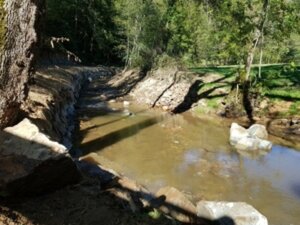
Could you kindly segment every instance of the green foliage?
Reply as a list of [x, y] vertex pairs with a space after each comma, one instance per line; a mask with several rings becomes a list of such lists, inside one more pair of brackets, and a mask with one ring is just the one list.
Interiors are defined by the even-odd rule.
[[156, 68], [173, 67], [175, 68], [176, 67], [179, 65], [182, 67], [180, 60], [176, 59], [177, 58], [172, 57], [165, 53], [164, 53], [161, 55], [157, 56], [154, 62], [154, 67]]
[[203, 5], [199, 1], [189, 0], [178, 0], [168, 11], [166, 23], [169, 35], [169, 39], [167, 43], [167, 53], [171, 56], [176, 57], [180, 57], [185, 64], [190, 66], [195, 65], [202, 63], [206, 64], [207, 62], [212, 60], [214, 54], [213, 49], [214, 43], [210, 40], [212, 36], [212, 31], [213, 25], [210, 20], [209, 14], [205, 10]]
[[120, 44], [119, 48], [124, 50], [123, 54], [123, 58], [127, 67], [135, 67], [150, 68], [157, 54], [160, 50], [161, 43], [163, 30], [163, 26], [161, 24], [161, 17], [159, 9], [157, 5], [151, 0], [120, 0], [115, 2], [115, 5], [118, 12], [116, 19], [118, 25], [122, 36], [127, 38]]
[[300, 109], [300, 101], [297, 101], [293, 103], [292, 104], [289, 109], [288, 112], [289, 115], [299, 115]]
[[[265, 57], [269, 57], [268, 62], [275, 62], [286, 61], [282, 59], [290, 50], [291, 44], [288, 40], [293, 32], [299, 32], [300, 20], [297, 10], [296, 1], [284, 1], [280, 0], [270, 1], [261, 1], [257, 0], [253, 1], [243, 0], [226, 0], [220, 2], [215, 8], [216, 23], [218, 28], [218, 37], [219, 43], [224, 43], [220, 47], [220, 60], [228, 57], [224, 64], [236, 63], [238, 64], [246, 60], [248, 50], [249, 50], [258, 31], [263, 33], [264, 40], [260, 40], [260, 45], [263, 46]], [[267, 7], [267, 11], [265, 13], [263, 4], [264, 2], [269, 5]], [[265, 23], [263, 23], [263, 12], [266, 18]], [[254, 59], [258, 62], [258, 56]]]
[[[178, 62], [188, 66], [205, 66], [234, 64], [239, 65], [244, 62], [256, 32], [261, 24], [263, 13], [263, 1], [257, 0], [252, 1], [244, 0], [207, 1], [193, 0], [117, 0], [113, 1], [107, 0], [47, 0], [47, 8], [46, 35], [50, 37], [65, 37], [70, 38], [70, 42], [63, 45], [88, 62], [111, 63], [122, 63], [129, 67], [136, 67], [149, 68], [158, 63], [169, 62]], [[300, 33], [299, 15], [300, 5], [298, 0], [273, 0], [269, 2], [267, 19], [263, 30], [264, 38], [258, 45], [263, 48], [263, 62], [268, 63], [284, 62], [288, 63], [293, 62], [298, 63], [300, 59]], [[259, 54], [255, 54], [254, 63], [259, 63]]]
[[161, 213], [156, 209], [154, 208], [152, 212], [151, 210], [148, 214], [151, 218], [156, 220], [160, 218], [161, 217]]

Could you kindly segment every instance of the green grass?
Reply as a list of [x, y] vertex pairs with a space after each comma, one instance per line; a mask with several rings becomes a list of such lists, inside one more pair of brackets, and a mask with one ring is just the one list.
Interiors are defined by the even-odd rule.
[[[272, 101], [286, 101], [293, 102], [290, 108], [281, 113], [283, 113], [286, 115], [300, 115], [300, 66], [296, 66], [292, 64], [275, 64], [273, 65], [266, 65], [261, 68], [261, 78], [258, 77], [258, 73], [259, 69], [258, 66], [254, 66], [251, 71], [251, 80], [253, 91], [259, 91], [261, 95], [268, 97]], [[229, 89], [234, 81], [239, 68], [239, 66], [224, 66], [220, 67], [207, 67], [191, 68], [192, 71], [198, 73], [200, 77], [204, 76], [206, 74], [211, 73], [215, 73], [221, 75], [220, 78], [224, 77], [221, 81], [213, 82], [199, 85], [199, 89], [198, 94], [201, 94], [212, 89], [224, 88], [229, 90]], [[206, 100], [207, 106], [207, 110], [199, 109], [199, 114], [204, 112], [210, 109], [216, 109], [218, 106], [218, 99], [212, 98], [208, 98], [214, 96], [208, 95]]]
[[217, 109], [219, 105], [219, 102], [221, 98], [217, 97], [216, 98], [212, 98], [207, 100], [207, 106], [212, 109]]
[[199, 115], [201, 115], [206, 114], [211, 112], [215, 112], [218, 108], [220, 104], [220, 100], [223, 98], [219, 97], [215, 97], [213, 98], [205, 99], [206, 106], [196, 106], [198, 107], [194, 108], [194, 112]]
[[280, 98], [286, 100], [300, 100], [300, 89], [298, 88], [286, 88], [282, 87], [282, 88], [273, 89], [269, 89], [264, 91], [264, 95], [265, 95], [271, 98]]
[[262, 79], [258, 81], [257, 85], [260, 85], [262, 88], [262, 93], [270, 98], [280, 98], [284, 100], [300, 100], [300, 67], [295, 67], [297, 68], [290, 69], [285, 66], [270, 66], [263, 69], [262, 72]]
[[[264, 93], [267, 94], [285, 98], [286, 97], [299, 99], [300, 79], [300, 66], [291, 68], [290, 69], [289, 65], [275, 65], [267, 65], [262, 67], [261, 72], [261, 78], [258, 78], [258, 66], [254, 66], [251, 71], [251, 79], [254, 87], [258, 86], [262, 87]], [[237, 74], [238, 66], [223, 66], [221, 67], [209, 67], [191, 68], [191, 70], [202, 75], [206, 73], [216, 73], [222, 75], [227, 78], [229, 77], [233, 77]], [[211, 86], [216, 86], [219, 84], [211, 84]], [[225, 79], [228, 81], [234, 81], [231, 79]], [[204, 87], [209, 87], [207, 83]]]
[[288, 111], [288, 114], [291, 115], [299, 115], [300, 109], [300, 101], [296, 101], [298, 102], [294, 102], [290, 107]]
[[197, 73], [201, 74], [210, 73], [216, 73], [221, 74], [227, 77], [230, 76], [234, 75], [237, 72], [238, 68], [239, 67], [234, 66], [230, 67], [207, 67], [191, 68], [190, 70]]

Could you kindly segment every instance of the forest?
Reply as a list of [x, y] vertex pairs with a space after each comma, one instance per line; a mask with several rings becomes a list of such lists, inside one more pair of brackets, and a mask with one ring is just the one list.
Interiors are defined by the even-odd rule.
[[127, 67], [143, 67], [148, 68], [174, 62], [186, 67], [205, 66], [238, 65], [244, 65], [250, 50], [254, 53], [254, 64], [290, 63], [295, 64], [299, 63], [300, 57], [299, 19], [300, 3], [296, 0], [289, 1], [277, 0], [268, 1], [228, 0], [223, 1], [213, 0], [119, 0], [112, 1], [106, 0], [47, 0], [47, 12], [45, 30], [46, 37], [66, 38], [66, 41], [59, 46], [73, 52], [85, 63], [98, 63], [110, 65], [121, 65]]

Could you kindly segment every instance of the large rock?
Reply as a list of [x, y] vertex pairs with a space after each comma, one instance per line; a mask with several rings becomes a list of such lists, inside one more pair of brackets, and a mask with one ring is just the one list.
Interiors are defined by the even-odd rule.
[[156, 194], [156, 196], [160, 199], [164, 198], [164, 200], [159, 209], [164, 213], [171, 216], [172, 217], [181, 222], [186, 223], [193, 223], [196, 218], [196, 208], [190, 200], [181, 192], [175, 188], [173, 187], [164, 187], [159, 190]]
[[0, 196], [17, 195], [25, 195], [42, 193], [51, 190], [79, 181], [80, 176], [76, 166], [64, 146], [56, 142], [50, 140], [45, 134], [41, 133], [37, 126], [33, 124], [30, 120], [25, 119], [15, 126], [7, 128], [0, 133]]
[[233, 220], [235, 225], [268, 225], [267, 218], [264, 216], [253, 207], [252, 206], [242, 202], [221, 202], [205, 201], [201, 201], [197, 203], [197, 216], [213, 220], [218, 220], [219, 225], [227, 225], [226, 220], [222, 222], [224, 220], [219, 220], [221, 218], [229, 218]]
[[265, 126], [259, 124], [255, 124], [251, 126], [248, 130], [249, 135], [253, 137], [256, 137], [262, 139], [266, 139], [264, 140], [268, 139], [268, 133]]
[[258, 150], [268, 150], [272, 148], [272, 143], [269, 141], [256, 138], [250, 137], [243, 137], [236, 143], [235, 148], [239, 150], [245, 151]]
[[245, 129], [245, 128], [241, 126], [236, 123], [232, 123], [230, 130], [230, 141], [231, 145], [236, 145], [240, 139], [244, 138], [249, 136], [247, 129]]
[[230, 130], [230, 144], [233, 145], [236, 149], [244, 151], [255, 150], [269, 150], [272, 148], [272, 144], [270, 141], [266, 140], [268, 138], [268, 134], [266, 129], [263, 125], [255, 124], [251, 126], [248, 130], [241, 126], [240, 126], [236, 123], [232, 123]]

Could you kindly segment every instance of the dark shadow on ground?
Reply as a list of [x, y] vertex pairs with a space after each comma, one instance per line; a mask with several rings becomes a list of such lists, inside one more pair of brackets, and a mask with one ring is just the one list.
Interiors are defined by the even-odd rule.
[[146, 76], [146, 73], [141, 71], [142, 72], [139, 72], [133, 73], [132, 77], [130, 76], [126, 78], [128, 79], [122, 79], [123, 73], [116, 74], [112, 76], [107, 77], [104, 79], [96, 81], [91, 82], [93, 83], [88, 83], [83, 87], [82, 92], [82, 96], [88, 97], [95, 96], [100, 96], [100, 95], [104, 96], [104, 100], [109, 100], [122, 97], [125, 96], [130, 93], [133, 88]]
[[[150, 207], [133, 213], [128, 203], [122, 199], [111, 195], [101, 188], [101, 184], [93, 179], [90, 179], [76, 186], [72, 186], [47, 195], [40, 196], [29, 198], [23, 198], [7, 200], [0, 200], [0, 218], [7, 217], [16, 224], [39, 225], [95, 225], [100, 224], [121, 225], [125, 224], [136, 225], [155, 225], [184, 224], [177, 221], [171, 220], [161, 215], [158, 219], [153, 219], [147, 214], [153, 210]], [[216, 220], [212, 220], [204, 218], [196, 217], [188, 212], [164, 201], [164, 196], [161, 196], [155, 200], [160, 203], [158, 205], [172, 207], [179, 212], [196, 219], [192, 224], [205, 225], [235, 225], [235, 222], [229, 217], [225, 216]], [[125, 189], [123, 191], [132, 196], [137, 196], [143, 194]], [[9, 224], [2, 220], [3, 225]]]
[[[162, 207], [167, 209], [174, 214], [179, 214], [191, 219], [190, 220], [195, 224], [204, 225], [235, 225], [235, 222], [229, 217], [225, 216], [216, 220], [212, 220], [195, 215], [195, 213], [177, 206], [172, 203], [168, 202], [165, 195], [157, 196], [149, 192], [143, 187], [137, 184], [131, 188], [125, 187], [119, 183], [120, 177], [118, 177], [107, 170], [100, 167], [89, 162], [82, 161], [77, 163], [79, 163], [79, 167], [86, 173], [98, 178], [102, 184], [102, 188], [106, 190], [111, 194], [115, 196], [117, 192], [117, 196], [125, 196], [126, 199], [119, 199], [132, 209], [138, 212], [147, 211], [149, 212], [155, 208], [158, 209]], [[148, 202], [148, 206], [144, 208], [143, 205], [143, 201]], [[94, 162], [96, 164], [98, 163]], [[136, 190], [139, 189], [139, 191]]]
[[153, 108], [155, 107], [157, 103], [166, 92], [171, 88], [173, 87], [171, 86], [174, 86], [177, 80], [177, 76], [178, 72], [177, 70], [174, 75], [174, 77], [173, 81], [170, 85], [169, 84], [167, 88], [165, 88], [165, 90], [161, 92], [161, 94], [157, 97], [155, 101], [153, 102], [152, 107]]
[[210, 98], [222, 96], [225, 96], [225, 94], [220, 95], [210, 96], [210, 94], [219, 88], [226, 87], [227, 85], [225, 84], [219, 85], [215, 87], [213, 87], [199, 94], [198, 93], [199, 88], [205, 84], [200, 80], [196, 80], [191, 86], [182, 103], [177, 106], [173, 111], [173, 113], [182, 113], [190, 109], [194, 103], [198, 102], [200, 99], [205, 98]]
[[136, 86], [141, 80], [143, 80], [146, 75], [146, 73], [144, 72], [139, 72], [139, 75], [137, 79], [135, 79], [132, 81], [128, 83], [126, 82], [123, 84], [117, 87], [118, 93], [114, 96], [110, 98], [116, 98], [125, 96], [129, 94]]

